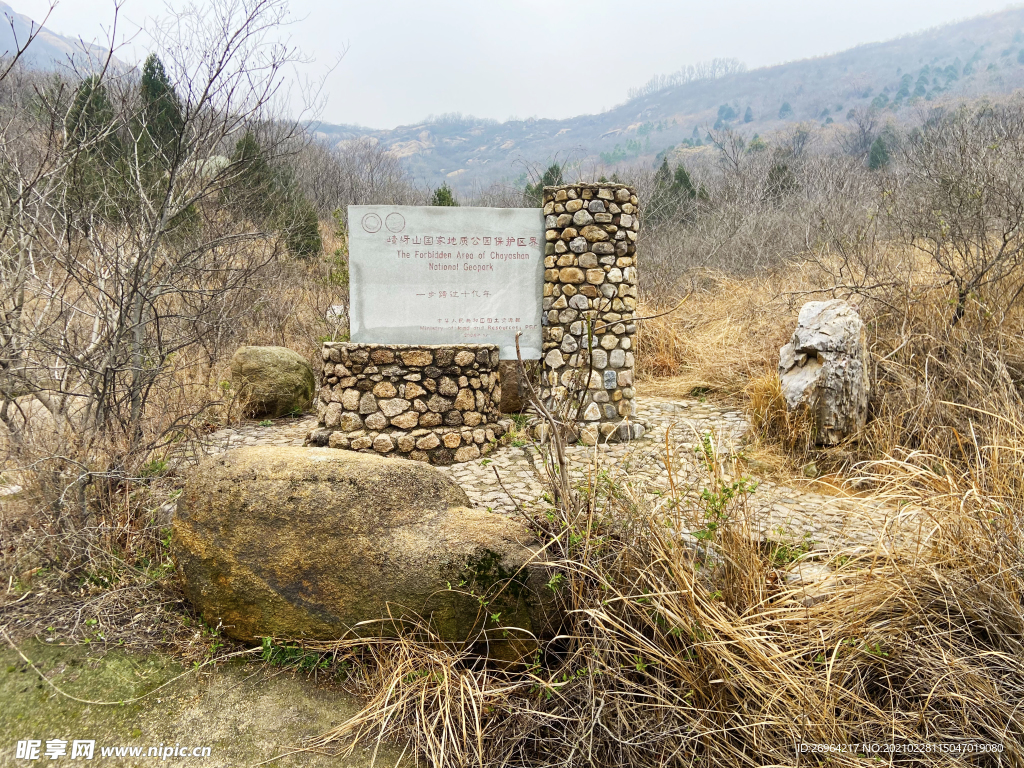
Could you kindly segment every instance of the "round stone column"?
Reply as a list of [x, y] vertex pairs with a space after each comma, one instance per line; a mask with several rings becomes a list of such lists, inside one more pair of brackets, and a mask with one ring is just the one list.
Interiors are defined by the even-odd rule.
[[633, 389], [635, 318], [637, 295], [636, 242], [639, 226], [638, 200], [634, 190], [623, 184], [575, 184], [544, 188], [545, 248], [542, 397], [554, 406], [572, 392], [579, 393], [581, 414], [580, 435], [584, 442], [627, 440], [643, 435], [644, 427], [635, 421], [636, 409]]

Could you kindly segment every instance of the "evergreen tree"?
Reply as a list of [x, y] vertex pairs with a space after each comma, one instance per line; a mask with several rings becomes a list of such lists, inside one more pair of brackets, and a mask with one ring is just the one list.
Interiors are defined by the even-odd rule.
[[774, 202], [778, 203], [787, 195], [795, 190], [797, 186], [797, 180], [788, 163], [783, 160], [777, 160], [769, 169], [766, 181], [766, 193], [768, 198]]
[[650, 220], [655, 223], [677, 217], [686, 218], [692, 214], [694, 201], [705, 201], [709, 198], [704, 187], [696, 188], [686, 168], [681, 164], [672, 172], [666, 158], [655, 173], [654, 184], [646, 209]]
[[[105, 217], [115, 217], [118, 213], [114, 198], [107, 192], [124, 187], [119, 182], [119, 166], [120, 144], [116, 131], [116, 116], [100, 77], [94, 75], [84, 80], [77, 89], [65, 121], [65, 133], [67, 145], [77, 150], [68, 170], [68, 219], [78, 213], [87, 220], [94, 211]], [[88, 230], [88, 224], [82, 224], [83, 228]]]
[[868, 166], [870, 170], [875, 171], [880, 170], [888, 166], [890, 160], [890, 156], [888, 148], [882, 137], [878, 137], [871, 146], [868, 159]]
[[778, 117], [780, 119], [787, 119], [793, 116], [793, 110], [791, 106], [788, 101], [783, 103], [779, 110]]
[[743, 123], [749, 123], [753, 121], [754, 117], [751, 106], [748, 106], [745, 111], [743, 118]]
[[238, 211], [260, 224], [280, 231], [290, 253], [297, 258], [310, 258], [319, 254], [323, 247], [316, 210], [290, 178], [272, 166], [254, 133], [248, 131], [238, 141], [230, 159], [239, 166], [239, 176], [228, 192], [227, 197]]
[[432, 206], [457, 207], [459, 204], [455, 197], [453, 192], [447, 183], [443, 183], [441, 187], [437, 188], [433, 193], [431, 200], [429, 204]]
[[724, 122], [726, 122], [738, 116], [737, 110], [728, 104], [722, 104], [718, 110], [718, 119]]
[[322, 240], [319, 229], [319, 220], [313, 205], [303, 196], [298, 196], [288, 208], [290, 220], [286, 222], [283, 230], [287, 247], [292, 255], [299, 258], [309, 259], [321, 254], [323, 247]]
[[66, 119], [65, 125], [68, 144], [83, 146], [97, 144], [88, 147], [91, 153], [98, 153], [109, 158], [116, 153], [116, 137], [113, 132], [115, 117], [104, 85], [97, 74], [86, 79], [79, 85]]
[[676, 169], [673, 178], [672, 190], [675, 196], [683, 198], [696, 199], [698, 195], [698, 191], [694, 186], [688, 172], [681, 163]]
[[179, 99], [159, 58], [153, 53], [145, 60], [140, 86], [140, 92], [143, 124], [141, 133], [148, 139], [148, 150], [159, 155], [163, 161], [161, 165], [169, 164], [180, 145], [184, 123]]
[[527, 202], [533, 205], [540, 206], [543, 198], [543, 188], [546, 186], [559, 186], [564, 183], [563, 179], [562, 168], [556, 163], [552, 163], [544, 173], [539, 182], [535, 185], [527, 184], [524, 195]]
[[748, 145], [746, 151], [749, 153], [756, 153], [767, 149], [767, 144], [756, 132]]
[[666, 158], [659, 167], [654, 176], [654, 184], [649, 196], [645, 210], [647, 219], [653, 224], [669, 219], [674, 215], [678, 204], [672, 191], [673, 175]]
[[232, 185], [229, 196], [241, 211], [255, 220], [263, 220], [269, 217], [281, 203], [280, 184], [277, 175], [270, 165], [256, 137], [251, 131], [247, 131], [238, 141], [230, 158], [232, 163], [237, 163], [239, 167], [239, 176], [236, 182]]
[[670, 169], [666, 157], [662, 163], [655, 175], [654, 182], [657, 190], [668, 190], [672, 187], [673, 175]]

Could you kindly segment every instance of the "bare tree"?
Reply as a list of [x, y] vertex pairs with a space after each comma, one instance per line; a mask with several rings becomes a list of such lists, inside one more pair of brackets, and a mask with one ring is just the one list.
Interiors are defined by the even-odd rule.
[[100, 478], [112, 487], [132, 477], [154, 449], [179, 436], [205, 406], [166, 407], [182, 383], [183, 359], [241, 319], [261, 298], [253, 278], [283, 254], [279, 233], [231, 208], [232, 190], [252, 177], [246, 157], [223, 160], [240, 137], [274, 123], [263, 148], [270, 159], [295, 150], [299, 123], [275, 121], [284, 67], [298, 54], [274, 38], [287, 13], [282, 0], [216, 0], [202, 6], [190, 5], [154, 30], [154, 48], [167, 73], [153, 75], [147, 92], [146, 75], [104, 68], [76, 82], [58, 78], [15, 93], [0, 133], [0, 265], [4, 280], [0, 317], [3, 368], [0, 372], [0, 419], [14, 445], [24, 447], [31, 422], [21, 414], [42, 407], [61, 436], [60, 452], [43, 458], [63, 500], [70, 482], [81, 502], [84, 487]]
[[373, 138], [360, 138], [339, 143], [333, 147], [321, 142], [313, 142], [303, 147], [296, 157], [289, 159], [289, 164], [294, 170], [302, 188], [313, 203], [321, 217], [329, 217], [338, 209], [344, 217], [348, 205], [383, 204], [421, 204], [425, 198], [425, 193], [418, 191], [409, 183], [398, 158]]
[[842, 144], [847, 153], [856, 157], [866, 157], [879, 132], [881, 124], [881, 117], [878, 109], [870, 107], [865, 107], [857, 109], [851, 109], [848, 114], [850, 128], [842, 135]]
[[1017, 99], [1005, 104], [962, 107], [951, 112], [939, 112], [899, 145], [900, 164], [884, 178], [885, 196], [891, 200], [888, 210], [892, 223], [907, 244], [927, 255], [956, 291], [956, 304], [950, 320], [955, 326], [963, 316], [968, 299], [984, 287], [995, 283], [1012, 284], [1009, 306], [1018, 301], [1024, 289], [1024, 192], [1020, 171], [1024, 164], [1024, 103]]

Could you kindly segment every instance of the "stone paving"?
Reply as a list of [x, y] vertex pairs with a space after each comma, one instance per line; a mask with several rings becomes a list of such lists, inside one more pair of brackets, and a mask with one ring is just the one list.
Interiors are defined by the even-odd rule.
[[[629, 442], [593, 447], [574, 445], [566, 449], [574, 484], [600, 477], [612, 483], [627, 497], [669, 509], [672, 483], [679, 495], [695, 497], [708, 485], [708, 474], [695, 451], [706, 433], [727, 467], [738, 465], [729, 458], [741, 449], [750, 426], [741, 410], [695, 400], [638, 397], [638, 418], [649, 427], [642, 438]], [[757, 535], [792, 541], [809, 540], [815, 549], [830, 550], [868, 545], [893, 528], [893, 511], [876, 502], [842, 495], [831, 495], [753, 478], [759, 483], [746, 504]], [[487, 458], [438, 468], [461, 484], [474, 505], [511, 515], [519, 508], [534, 510], [546, 507], [544, 457], [547, 450], [513, 434], [512, 443], [495, 450]], [[202, 452], [213, 454], [246, 445], [303, 446], [306, 435], [316, 426], [316, 417], [275, 421], [273, 426], [246, 424], [213, 432], [203, 440]], [[666, 464], [666, 445], [671, 453], [671, 461]]]

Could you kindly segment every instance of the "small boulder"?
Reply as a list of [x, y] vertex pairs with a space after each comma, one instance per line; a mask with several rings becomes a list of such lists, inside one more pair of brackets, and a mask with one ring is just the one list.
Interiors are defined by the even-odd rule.
[[308, 408], [312, 400], [316, 384], [312, 368], [307, 360], [289, 348], [274, 346], [242, 346], [234, 353], [230, 365], [232, 383], [244, 413], [251, 418], [275, 418], [290, 414], [298, 414]]
[[520, 365], [518, 360], [501, 360], [498, 369], [501, 388], [501, 394], [499, 402], [499, 409], [501, 413], [510, 414], [524, 411], [528, 403], [528, 386], [527, 382], [532, 370], [536, 370], [536, 364], [531, 361], [524, 361], [525, 370]]
[[863, 323], [853, 306], [841, 300], [807, 302], [801, 309], [797, 327], [789, 343], [780, 350], [779, 372], [783, 394], [790, 411], [806, 409], [811, 416], [816, 443], [820, 445], [834, 445], [862, 430], [866, 424], [869, 389], [869, 360]]
[[173, 553], [184, 579], [186, 596], [211, 626], [220, 626], [226, 635], [249, 643], [261, 637], [336, 639], [353, 630], [364, 636], [392, 635], [395, 621], [428, 617], [442, 640], [458, 642], [489, 640], [491, 655], [506, 659], [528, 651], [530, 638], [543, 632], [551, 598], [532, 535], [516, 520], [470, 507], [466, 493], [443, 473], [421, 462], [398, 462], [379, 456], [320, 448], [246, 447], [204, 460], [188, 478], [173, 521]]

